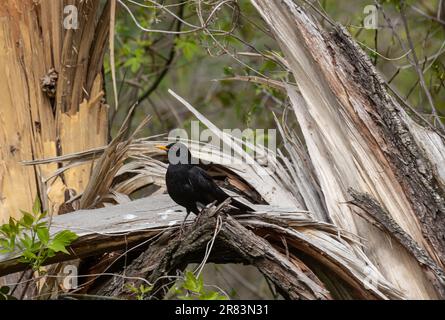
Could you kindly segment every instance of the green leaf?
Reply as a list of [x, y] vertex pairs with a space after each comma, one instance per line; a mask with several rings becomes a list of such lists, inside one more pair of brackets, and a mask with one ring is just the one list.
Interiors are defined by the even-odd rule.
[[53, 250], [49, 249], [47, 249], [47, 257], [50, 258], [55, 256], [55, 252]]
[[4, 238], [0, 238], [0, 249], [9, 249], [11, 247], [10, 240], [11, 239]]
[[14, 233], [18, 233], [18, 225], [14, 219], [15, 218], [10, 217], [9, 220], [9, 224], [5, 225], [5, 227], [8, 226], [8, 231]]
[[32, 243], [30, 250], [34, 252], [38, 252], [42, 247], [42, 243], [38, 241], [34, 240]]
[[0, 288], [0, 293], [4, 294], [5, 295], [6, 295], [10, 292], [10, 288], [7, 286], [3, 286], [1, 287]]
[[15, 234], [15, 235], [19, 234], [21, 227], [19, 223], [16, 219], [12, 218], [10, 218], [10, 227], [11, 233]]
[[223, 71], [224, 75], [233, 77], [234, 75], [235, 77], [235, 72], [234, 72], [232, 67], [228, 66], [224, 66], [223, 69]]
[[16, 242], [16, 235], [12, 235], [14, 236], [11, 236], [9, 240], [10, 240], [9, 243], [10, 241], [9, 245], [11, 250], [14, 250]]
[[45, 221], [44, 222], [40, 222], [36, 224], [35, 223], [35, 227], [36, 229], [43, 228], [47, 228], [48, 223]]
[[23, 216], [21, 220], [22, 224], [27, 228], [30, 228], [34, 222], [34, 218], [30, 213], [24, 212], [23, 211]]
[[37, 196], [34, 202], [32, 210], [35, 216], [39, 215], [41, 212], [41, 203], [39, 197]]
[[31, 248], [33, 244], [33, 242], [31, 238], [28, 234], [25, 233], [23, 236], [24, 237], [20, 239], [20, 243], [25, 247], [23, 248], [31, 249]]
[[19, 211], [23, 214], [21, 215], [28, 214], [32, 214], [30, 212], [22, 210]]
[[50, 238], [50, 236], [49, 231], [47, 227], [39, 227], [41, 228], [37, 228], [37, 235], [39, 239], [43, 244], [47, 244], [49, 242]]
[[201, 300], [217, 300], [218, 298], [218, 293], [213, 291], [214, 292], [210, 292], [202, 294], [199, 298]]
[[43, 219], [44, 218], [48, 215], [48, 211], [46, 210], [42, 212], [41, 212], [39, 216], [39, 219]]
[[198, 281], [198, 292], [201, 292], [199, 293], [203, 292], [204, 288], [204, 286], [203, 277], [201, 276], [199, 276]]
[[131, 71], [134, 73], [138, 71], [141, 66], [141, 60], [136, 57], [131, 57], [133, 58], [130, 58], [126, 61], [125, 66], [129, 66]]
[[126, 288], [133, 293], [137, 294], [138, 293], [138, 289], [132, 284], [126, 284]]
[[173, 288], [172, 286], [172, 290], [171, 288], [173, 294], [178, 295], [182, 295], [184, 293], [182, 289], [183, 288], [181, 288], [174, 286]]
[[52, 242], [48, 244], [48, 248], [54, 251], [55, 252], [62, 252], [66, 254], [70, 254], [69, 253], [66, 248], [66, 246], [61, 243], [57, 241], [52, 241]]
[[78, 237], [75, 233], [69, 230], [65, 230], [58, 232], [55, 236], [53, 240], [55, 241], [59, 241], [65, 244], [65, 245], [69, 245], [72, 241], [76, 240]]
[[10, 231], [10, 226], [9, 224], [5, 224], [1, 226], [0, 227], [0, 233], [2, 233], [5, 237], [9, 237]]
[[177, 38], [176, 43], [177, 47], [182, 50], [183, 53], [186, 60], [192, 60], [196, 54], [200, 51], [200, 47], [197, 44], [194, 39], [190, 38]]
[[25, 250], [22, 254], [22, 256], [28, 260], [29, 261], [35, 260], [37, 259], [37, 255], [33, 252], [30, 250]]
[[211, 292], [205, 293], [201, 295], [200, 294], [199, 300], [227, 300], [227, 297], [218, 293], [219, 292], [212, 291]]
[[146, 286], [143, 284], [141, 284], [139, 289], [142, 294], [144, 294], [150, 292], [153, 288], [153, 286]]
[[202, 279], [198, 280], [195, 276], [191, 271], [187, 271], [185, 275], [185, 281], [183, 287], [188, 290], [193, 292], [198, 293], [202, 290], [203, 282], [202, 284]]
[[5, 249], [9, 249], [10, 247], [9, 245], [9, 241], [6, 239], [0, 239], [0, 248]]
[[78, 237], [76, 234], [68, 230], [63, 230], [55, 235], [53, 240], [48, 244], [48, 248], [54, 251], [55, 252], [62, 252], [68, 254], [70, 253], [66, 250], [66, 246], [70, 245], [72, 241], [76, 240]]

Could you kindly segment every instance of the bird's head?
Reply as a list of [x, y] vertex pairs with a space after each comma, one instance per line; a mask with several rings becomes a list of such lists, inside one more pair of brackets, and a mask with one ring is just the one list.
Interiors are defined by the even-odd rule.
[[177, 143], [173, 143], [166, 145], [156, 145], [155, 147], [168, 153], [168, 159], [170, 164], [191, 164], [192, 157], [191, 154], [186, 145], [182, 144], [183, 143], [175, 142]]

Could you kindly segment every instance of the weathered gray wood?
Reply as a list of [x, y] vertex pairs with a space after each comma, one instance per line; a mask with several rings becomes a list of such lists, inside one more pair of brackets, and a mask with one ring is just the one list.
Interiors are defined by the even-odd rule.
[[386, 232], [396, 240], [409, 252], [415, 257], [421, 266], [432, 273], [431, 277], [434, 284], [443, 299], [445, 296], [445, 273], [425, 251], [425, 250], [416, 243], [392, 218], [373, 197], [365, 193], [360, 193], [351, 188], [349, 191], [353, 199], [350, 203], [363, 210], [363, 214], [359, 211], [360, 216], [374, 225], [378, 228]]
[[140, 230], [154, 229], [159, 227], [172, 226], [182, 222], [185, 216], [185, 210], [173, 202], [168, 195], [157, 195], [140, 199], [119, 205], [96, 209], [88, 210], [81, 210], [64, 215], [54, 217], [51, 230], [55, 232], [60, 231], [60, 229], [69, 229], [75, 232], [80, 236], [87, 235], [96, 232], [102, 234], [119, 234], [127, 232], [134, 232]]
[[[49, 233], [53, 234], [66, 229], [74, 232], [80, 237], [71, 247], [72, 255], [59, 255], [47, 261], [50, 263], [55, 261], [59, 262], [115, 250], [147, 238], [169, 228], [179, 228], [186, 215], [185, 209], [174, 203], [168, 195], [162, 194], [140, 199], [120, 205], [88, 210], [81, 210], [58, 216], [53, 217]], [[0, 254], [0, 276], [26, 269], [25, 265], [19, 264], [16, 258], [20, 255], [16, 254]], [[284, 212], [288, 212], [290, 210], [274, 208], [267, 206], [252, 206], [260, 212], [267, 210], [270, 214]], [[192, 221], [194, 217], [189, 215], [188, 222]]]
[[182, 270], [191, 262], [202, 262], [207, 245], [213, 239], [215, 227], [219, 226], [219, 230], [215, 236], [218, 244], [214, 249], [206, 262], [214, 262], [229, 261], [247, 263], [257, 267], [262, 273], [272, 281], [284, 297], [291, 299], [331, 299], [331, 296], [322, 283], [302, 261], [297, 264], [284, 254], [279, 252], [267, 241], [246, 228], [239, 222], [225, 213], [226, 206], [222, 205], [203, 210], [196, 224], [185, 230], [182, 237], [169, 239], [169, 241], [159, 241], [144, 252], [125, 269], [125, 276], [130, 278], [128, 280], [120, 275], [109, 280], [99, 292], [101, 295], [114, 296], [128, 296], [132, 294], [124, 284], [129, 283], [137, 287], [144, 282], [136, 279], [147, 279], [154, 284], [153, 296], [161, 298], [168, 290], [170, 281], [168, 276], [176, 276], [178, 269]]
[[[296, 258], [292, 263], [298, 263], [298, 253], [303, 252], [312, 259], [325, 274], [331, 274], [359, 290], [361, 296], [367, 295], [387, 300], [405, 297], [377, 272], [368, 268], [365, 260], [356, 256], [352, 247], [356, 240], [353, 235], [343, 231], [331, 224], [317, 221], [308, 212], [262, 205], [251, 205], [257, 212], [237, 216], [236, 221], [261, 237], [267, 233], [266, 242], [274, 235], [282, 246], [279, 250], [294, 252]], [[69, 249], [71, 255], [60, 254], [45, 262], [49, 264], [79, 258], [98, 255], [107, 252], [131, 248], [144, 241], [146, 246], [151, 245], [153, 240], [162, 234], [167, 237], [167, 241], [178, 232], [163, 232], [179, 227], [185, 216], [184, 210], [173, 203], [168, 195], [156, 195], [124, 204], [93, 210], [82, 210], [55, 217], [52, 222], [51, 233], [66, 229], [74, 231], [80, 236]], [[0, 260], [0, 276], [27, 269], [29, 267], [17, 262], [17, 255], [1, 255]], [[230, 255], [228, 260], [218, 260], [222, 262], [240, 262]], [[189, 256], [187, 262], [194, 262], [193, 257]], [[215, 246], [221, 245], [221, 241], [216, 241]], [[369, 277], [376, 280], [369, 284]], [[287, 245], [282, 244], [285, 236]], [[157, 253], [162, 257], [162, 250]], [[285, 266], [281, 260], [281, 267]], [[244, 231], [238, 235], [243, 236]]]
[[[146, 239], [160, 228], [165, 228], [177, 226], [182, 222], [185, 216], [185, 211], [171, 200], [168, 195], [159, 195], [133, 201], [125, 204], [90, 210], [81, 210], [67, 214], [53, 217], [50, 229], [51, 234], [67, 229], [76, 233], [80, 237], [73, 245], [71, 249], [72, 255], [58, 255], [47, 262], [50, 263], [55, 261], [59, 262], [118, 249], [122, 247], [127, 243], [131, 244], [142, 239]], [[16, 258], [19, 254], [0, 254], [0, 276], [26, 269], [26, 265], [19, 264]]]

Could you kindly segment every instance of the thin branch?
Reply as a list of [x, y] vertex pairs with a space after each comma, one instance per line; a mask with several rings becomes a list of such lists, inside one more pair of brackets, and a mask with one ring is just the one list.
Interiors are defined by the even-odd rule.
[[[136, 103], [138, 105], [148, 97], [156, 90], [168, 72], [171, 66], [176, 54], [176, 40], [179, 36], [179, 33], [175, 34], [168, 58], [162, 71], [161, 72], [152, 84], [138, 99]], [[179, 32], [181, 29], [184, 10], [184, 4], [179, 7], [178, 17], [181, 18], [177, 20], [176, 32]]]
[[415, 69], [417, 73], [422, 87], [426, 95], [430, 105], [431, 110], [441, 129], [445, 131], [445, 127], [444, 125], [438, 116], [437, 110], [434, 104], [434, 102], [430, 92], [429, 91], [425, 81], [423, 73], [419, 65], [418, 59], [416, 54], [410, 33], [409, 28], [406, 17], [405, 10], [405, 2], [402, 2], [400, 12], [405, 31], [407, 38], [408, 43], [411, 51], [411, 55], [413, 59]]

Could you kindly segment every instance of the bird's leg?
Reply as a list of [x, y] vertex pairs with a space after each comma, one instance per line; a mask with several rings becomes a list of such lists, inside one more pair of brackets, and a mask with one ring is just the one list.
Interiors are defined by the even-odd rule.
[[191, 211], [188, 209], [187, 208], [187, 213], [181, 225], [180, 232], [180, 236], [182, 237], [184, 229], [185, 223]]
[[198, 203], [197, 201], [196, 206], [199, 211], [195, 218], [194, 223], [198, 222], [201, 216], [203, 211], [206, 207], [205, 205], [199, 202]]
[[205, 205], [199, 202], [196, 203], [197, 207], [199, 211], [194, 221], [195, 221], [196, 224], [200, 219], [204, 211], [209, 208], [215, 205], [216, 203], [216, 201], [213, 202], [207, 205]]
[[200, 209], [194, 220], [195, 225], [199, 220], [201, 216], [203, 211], [204, 211], [205, 208], [201, 208], [203, 209]]

